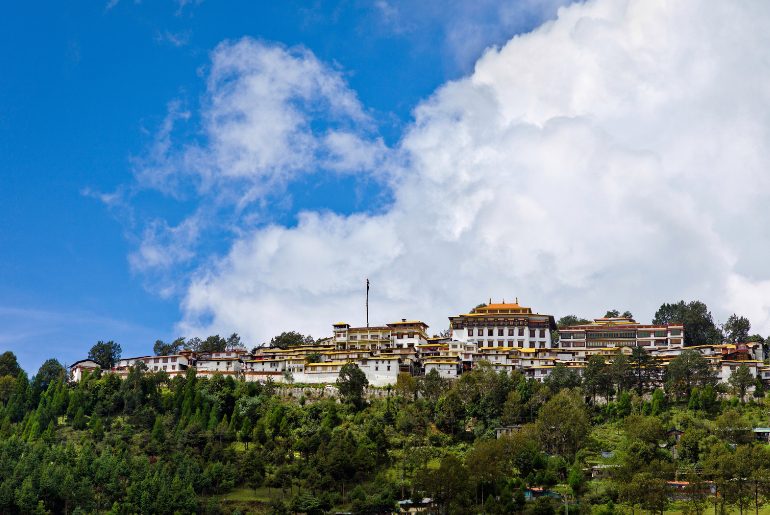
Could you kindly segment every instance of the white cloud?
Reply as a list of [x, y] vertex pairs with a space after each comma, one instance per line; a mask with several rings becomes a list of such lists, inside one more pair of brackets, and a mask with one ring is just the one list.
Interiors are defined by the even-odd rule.
[[265, 208], [267, 196], [279, 194], [288, 183], [302, 176], [325, 171], [348, 174], [370, 171], [382, 164], [386, 151], [381, 139], [373, 132], [374, 124], [339, 71], [322, 63], [307, 49], [280, 47], [245, 38], [238, 41], [221, 43], [212, 53], [206, 91], [199, 116], [201, 127], [197, 141], [180, 147], [173, 144], [175, 131], [191, 120], [191, 113], [177, 101], [169, 103], [168, 113], [147, 156], [136, 164], [137, 189], [156, 189], [179, 200], [202, 199], [193, 221], [186, 220], [176, 225], [154, 220], [145, 231], [138, 249], [129, 259], [134, 270], [166, 269], [190, 260], [204, 230], [215, 228], [219, 220], [227, 220], [225, 231], [260, 220], [254, 209]]
[[[238, 331], [254, 344], [289, 328], [324, 336], [338, 319], [363, 323], [363, 278], [372, 278], [372, 320], [379, 323], [404, 317], [425, 319], [437, 331], [446, 326], [446, 318], [488, 298], [516, 297], [541, 312], [601, 315], [607, 308], [631, 309], [644, 321], [664, 301], [698, 298], [707, 302], [722, 320], [733, 311], [750, 314], [756, 330], [770, 333], [769, 272], [762, 257], [769, 254], [770, 123], [770, 66], [766, 49], [770, 47], [770, 4], [761, 1], [705, 4], [695, 0], [599, 0], [560, 9], [558, 19], [484, 54], [469, 77], [445, 85], [415, 109], [415, 120], [396, 149], [389, 151], [364, 131], [364, 111], [338, 75], [306, 52], [292, 53], [247, 41], [215, 51], [209, 87], [211, 102], [204, 112], [207, 141], [184, 155], [204, 187], [227, 191], [234, 185], [272, 188], [273, 180], [288, 181], [341, 152], [345, 158], [334, 158], [342, 169], [403, 166], [399, 173], [389, 175], [394, 201], [384, 214], [343, 216], [327, 213], [303, 213], [296, 227], [271, 226], [241, 231], [226, 256], [201, 266], [186, 291], [180, 327], [185, 334]], [[320, 133], [310, 129], [312, 119], [340, 114], [348, 126]], [[310, 100], [326, 106], [319, 113], [295, 107]]]
[[513, 34], [521, 32], [555, 16], [559, 7], [570, 3], [570, 0], [477, 0], [470, 2], [463, 0], [424, 0], [417, 2], [406, 0], [378, 0], [373, 5], [376, 22], [392, 34], [413, 39], [416, 44], [424, 44], [425, 33], [439, 32], [441, 36], [438, 43], [432, 38], [428, 44], [440, 44], [449, 68], [464, 72], [469, 71], [481, 52], [487, 47], [504, 43]]
[[191, 35], [190, 31], [175, 32], [167, 30], [162, 31], [157, 31], [155, 37], [155, 41], [159, 43], [167, 43], [177, 48], [185, 46], [190, 42]]

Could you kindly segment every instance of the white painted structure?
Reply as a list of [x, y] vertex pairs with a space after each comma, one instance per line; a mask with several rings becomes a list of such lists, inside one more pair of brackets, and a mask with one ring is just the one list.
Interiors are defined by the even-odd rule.
[[92, 360], [88, 359], [85, 359], [74, 362], [69, 368], [69, 372], [70, 380], [75, 382], [79, 382], [83, 377], [84, 373], [92, 373], [101, 368], [99, 364]]
[[433, 370], [437, 371], [441, 377], [449, 379], [454, 379], [458, 377], [460, 373], [460, 363], [456, 359], [440, 358], [430, 359], [425, 361], [425, 373], [426, 375]]
[[470, 313], [449, 317], [450, 321], [452, 336], [454, 340], [476, 344], [479, 349], [486, 348], [551, 348], [551, 331], [556, 328], [553, 316], [533, 313], [530, 307], [519, 306], [518, 300], [514, 303], [491, 303], [474, 308]]

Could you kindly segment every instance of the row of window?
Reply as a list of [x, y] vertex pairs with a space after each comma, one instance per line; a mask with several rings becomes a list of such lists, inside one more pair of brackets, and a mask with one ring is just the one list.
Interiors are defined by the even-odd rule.
[[[153, 366], [153, 371], [160, 371], [158, 370], [168, 371], [169, 369], [167, 365], [165, 366], [159, 366], [155, 365], [157, 366]], [[171, 365], [170, 369], [171, 371], [175, 371], [176, 369], [176, 365]]]
[[156, 363], [160, 363], [159, 359], [162, 359], [162, 363], [168, 363], [170, 359], [171, 364], [172, 363], [176, 363], [177, 359], [176, 357], [164, 357], [160, 358], [156, 357], [153, 362]]
[[[512, 348], [516, 347], [523, 348], [527, 347], [524, 340], [519, 340], [518, 343], [513, 340], [506, 340], [508, 341], [500, 340], [495, 341], [491, 340], [489, 341], [478, 341], [479, 345], [484, 346], [493, 347], [508, 348]], [[545, 348], [546, 342], [541, 341], [539, 342], [529, 342], [529, 348]]]
[[[530, 329], [529, 332], [530, 338], [536, 338], [539, 330], [539, 338], [546, 338], [546, 329]], [[484, 336], [485, 328], [479, 328], [475, 330], [472, 328], [468, 328], [468, 336], [474, 336], [474, 331], [479, 336]], [[486, 332], [487, 336], [495, 336], [495, 328], [486, 328]], [[507, 328], [507, 336], [515, 336], [515, 328]], [[505, 329], [501, 328], [497, 328], [497, 336], [505, 336]], [[525, 334], [524, 327], [518, 327], [518, 336], [524, 336]]]

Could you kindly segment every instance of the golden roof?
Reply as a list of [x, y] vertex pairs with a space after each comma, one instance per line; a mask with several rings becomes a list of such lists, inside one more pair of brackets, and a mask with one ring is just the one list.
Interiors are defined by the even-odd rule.
[[478, 307], [471, 310], [470, 314], [508, 314], [517, 313], [532, 314], [531, 308], [522, 306], [517, 302], [511, 303], [505, 303], [504, 301], [500, 303], [488, 303], [487, 305]]

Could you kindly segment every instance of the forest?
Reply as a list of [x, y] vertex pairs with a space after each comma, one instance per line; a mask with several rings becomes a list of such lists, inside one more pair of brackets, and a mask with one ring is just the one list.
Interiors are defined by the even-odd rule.
[[753, 428], [769, 426], [764, 387], [738, 370], [730, 384], [718, 384], [712, 370], [696, 351], [684, 351], [664, 372], [636, 348], [631, 356], [592, 357], [582, 377], [565, 368], [557, 368], [544, 384], [514, 373], [497, 372], [484, 363], [450, 383], [433, 373], [418, 378], [403, 373], [393, 387], [374, 390], [355, 366], [344, 367], [336, 388], [247, 382], [228, 377], [198, 378], [193, 370], [175, 379], [135, 367], [125, 379], [97, 372], [76, 383], [67, 382], [64, 367], [49, 359], [31, 379], [18, 365], [12, 353], [0, 354], [0, 513], [393, 513], [411, 508], [429, 513], [633, 513], [638, 510], [650, 513], [759, 513], [770, 501], [770, 449]]

